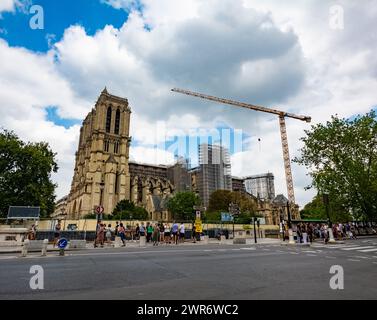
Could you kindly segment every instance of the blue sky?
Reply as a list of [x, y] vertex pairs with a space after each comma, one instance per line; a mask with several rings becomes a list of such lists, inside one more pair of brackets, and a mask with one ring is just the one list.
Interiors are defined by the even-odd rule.
[[54, 36], [53, 42], [59, 41], [63, 35], [65, 29], [72, 25], [78, 24], [84, 26], [88, 35], [93, 35], [98, 29], [102, 29], [106, 24], [110, 24], [117, 28], [121, 27], [127, 20], [129, 14], [124, 10], [116, 9], [98, 0], [33, 0], [31, 4], [43, 6], [44, 12], [44, 30], [34, 30], [29, 27], [29, 23], [30, 19], [33, 15], [29, 13], [28, 7], [24, 12], [18, 9], [16, 13], [8, 12], [3, 12], [0, 21], [0, 29], [4, 29], [0, 36], [5, 39], [11, 46], [21, 46], [33, 51], [44, 52], [48, 51], [49, 47], [48, 42], [48, 37]]

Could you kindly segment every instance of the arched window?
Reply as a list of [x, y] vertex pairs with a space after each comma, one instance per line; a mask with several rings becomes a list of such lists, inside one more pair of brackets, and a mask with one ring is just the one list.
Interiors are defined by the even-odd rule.
[[111, 123], [112, 114], [112, 110], [111, 107], [108, 107], [107, 111], [106, 124], [106, 132], [109, 133], [110, 133]]
[[119, 134], [120, 122], [120, 112], [119, 108], [116, 112], [115, 125], [114, 133], [117, 134]]

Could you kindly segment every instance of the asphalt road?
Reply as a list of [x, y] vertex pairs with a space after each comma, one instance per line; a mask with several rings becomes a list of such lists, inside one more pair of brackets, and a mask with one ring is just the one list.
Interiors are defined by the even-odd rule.
[[[233, 300], [256, 299], [377, 299], [377, 239], [349, 241], [342, 245], [328, 246], [317, 244], [311, 247], [296, 247], [276, 245], [222, 245], [163, 246], [146, 248], [104, 249], [81, 251], [70, 254], [64, 257], [59, 257], [54, 253], [46, 257], [35, 257], [21, 258], [4, 255], [0, 256], [0, 299], [136, 299], [140, 300], [159, 299], [169, 300], [178, 299], [188, 300], [195, 299], [229, 299]], [[330, 290], [329, 282], [332, 275], [329, 268], [334, 265], [341, 265], [344, 270], [344, 290]], [[29, 268], [34, 265], [41, 265], [44, 271], [44, 290], [32, 290], [28, 284], [32, 275]]]

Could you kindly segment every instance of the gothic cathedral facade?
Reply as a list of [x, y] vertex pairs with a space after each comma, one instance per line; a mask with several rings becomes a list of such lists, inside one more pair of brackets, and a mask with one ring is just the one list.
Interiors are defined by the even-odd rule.
[[118, 202], [124, 199], [130, 199], [129, 151], [131, 140], [129, 135], [131, 110], [127, 99], [122, 98], [109, 94], [105, 88], [96, 102], [95, 107], [87, 116], [83, 122], [80, 132], [79, 145], [76, 154], [74, 174], [71, 186], [71, 191], [68, 197], [67, 206], [66, 210], [68, 215], [73, 218], [79, 218], [88, 214], [92, 214], [97, 206], [104, 206], [104, 213], [111, 213]]

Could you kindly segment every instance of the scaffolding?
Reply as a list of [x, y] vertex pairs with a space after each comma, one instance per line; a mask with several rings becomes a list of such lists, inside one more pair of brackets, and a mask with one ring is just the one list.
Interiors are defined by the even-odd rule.
[[210, 195], [217, 190], [232, 190], [231, 164], [228, 150], [220, 145], [202, 144], [199, 147], [199, 168], [198, 191], [204, 205], [208, 207]]

